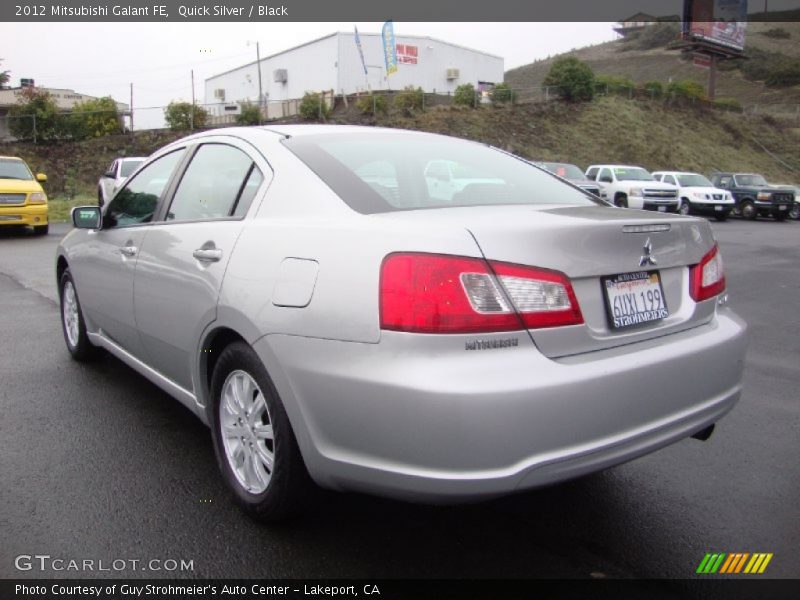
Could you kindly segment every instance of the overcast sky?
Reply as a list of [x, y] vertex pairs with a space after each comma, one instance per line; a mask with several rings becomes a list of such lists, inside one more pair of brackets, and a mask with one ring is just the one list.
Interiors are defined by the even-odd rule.
[[[37, 86], [65, 88], [93, 96], [111, 96], [118, 101], [129, 103], [130, 83], [134, 84], [134, 108], [142, 110], [137, 119], [137, 129], [160, 111], [145, 111], [145, 107], [164, 106], [172, 100], [191, 98], [190, 70], [194, 69], [196, 101], [203, 102], [204, 80], [213, 75], [255, 60], [256, 48], [248, 40], [259, 41], [262, 58], [336, 31], [352, 31], [355, 23], [284, 23], [277, 25], [265, 23], [0, 23], [0, 69], [11, 71], [11, 85], [18, 86], [20, 78], [33, 78]], [[504, 57], [506, 70], [574, 48], [616, 39], [610, 23], [415, 23], [395, 22], [395, 35], [427, 35]], [[379, 33], [382, 23], [357, 23], [360, 33]]]

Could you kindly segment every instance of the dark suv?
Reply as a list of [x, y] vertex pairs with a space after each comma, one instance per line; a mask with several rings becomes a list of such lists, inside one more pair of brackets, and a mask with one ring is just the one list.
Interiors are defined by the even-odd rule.
[[776, 187], [768, 184], [762, 175], [743, 173], [715, 173], [711, 175], [711, 182], [717, 187], [727, 189], [732, 193], [735, 202], [733, 213], [751, 220], [755, 219], [759, 216], [772, 216], [779, 221], [786, 219], [794, 204], [794, 194], [791, 189]]

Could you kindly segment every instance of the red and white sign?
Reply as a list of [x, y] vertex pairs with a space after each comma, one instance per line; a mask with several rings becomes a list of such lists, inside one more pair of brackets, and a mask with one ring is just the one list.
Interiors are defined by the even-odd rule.
[[406, 64], [418, 64], [418, 46], [405, 44], [396, 44], [397, 63]]

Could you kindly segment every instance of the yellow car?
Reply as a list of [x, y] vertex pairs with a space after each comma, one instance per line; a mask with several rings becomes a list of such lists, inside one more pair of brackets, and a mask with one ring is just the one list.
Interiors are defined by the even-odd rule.
[[48, 207], [46, 194], [39, 183], [48, 180], [44, 174], [39, 173], [34, 176], [25, 162], [21, 158], [0, 156], [0, 227], [7, 225], [15, 226], [26, 225], [32, 227], [35, 234], [44, 235], [48, 233]]

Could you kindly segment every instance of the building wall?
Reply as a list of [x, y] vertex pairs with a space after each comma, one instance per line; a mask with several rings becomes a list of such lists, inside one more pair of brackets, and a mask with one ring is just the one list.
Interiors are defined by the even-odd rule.
[[[261, 58], [262, 86], [270, 114], [278, 110], [282, 112], [281, 101], [300, 98], [308, 91], [334, 90], [338, 94], [351, 94], [367, 90], [368, 85], [372, 90], [401, 89], [407, 86], [422, 87], [425, 92], [452, 93], [459, 84], [470, 83], [477, 86], [479, 82], [500, 83], [504, 77], [504, 63], [502, 58], [429, 38], [413, 36], [396, 36], [397, 47], [412, 47], [416, 53], [406, 52], [409, 62], [399, 62], [397, 72], [387, 78], [381, 34], [360, 33], [368, 75], [366, 77], [354, 39], [354, 33], [340, 32], [267, 58]], [[258, 95], [257, 69], [255, 62], [205, 80], [205, 101], [212, 115], [225, 115], [223, 106], [248, 101], [257, 103]], [[286, 68], [288, 75], [287, 84], [273, 82], [273, 71]], [[459, 69], [459, 78], [447, 80], [447, 69]], [[213, 95], [216, 88], [225, 90], [225, 104]]]
[[[338, 44], [335, 34], [261, 60], [262, 91], [267, 103], [272, 104], [291, 99], [301, 98], [306, 91], [314, 91], [335, 89], [337, 85], [337, 64]], [[225, 105], [249, 101], [254, 103], [258, 101], [258, 71], [255, 62], [205, 80], [205, 103], [213, 115], [224, 114], [219, 99], [215, 98], [214, 89], [225, 89]], [[286, 69], [288, 74], [287, 83], [274, 82], [273, 72], [278, 69]]]
[[[396, 36], [396, 46], [410, 46], [416, 50], [416, 56], [407, 53], [408, 58], [417, 62], [402, 62], [398, 53], [398, 71], [386, 78], [382, 39], [379, 34], [360, 34], [371, 89], [402, 89], [407, 86], [422, 87], [425, 92], [452, 93], [459, 84], [471, 83], [477, 87], [479, 82], [500, 83], [504, 77], [504, 62], [502, 58], [426, 37], [408, 36]], [[349, 94], [366, 90], [366, 80], [355, 42], [353, 33], [339, 33], [340, 52], [339, 84], [335, 91]], [[447, 80], [447, 69], [459, 69], [459, 78]]]

